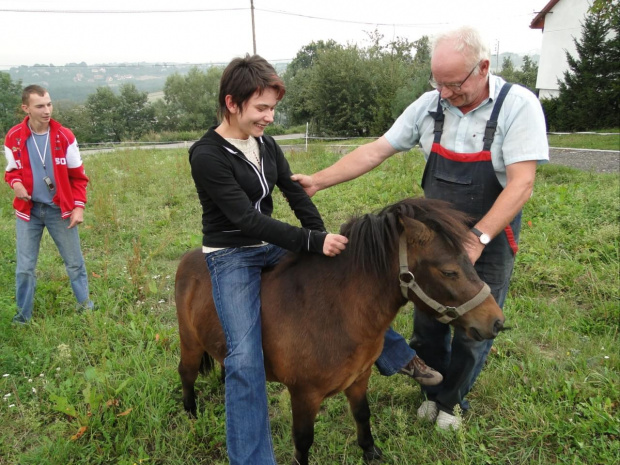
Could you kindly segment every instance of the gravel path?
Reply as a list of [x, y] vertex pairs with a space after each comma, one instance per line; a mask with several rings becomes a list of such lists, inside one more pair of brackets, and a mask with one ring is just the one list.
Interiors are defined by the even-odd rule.
[[595, 150], [564, 148], [550, 148], [550, 163], [567, 166], [585, 171], [591, 171], [601, 173], [618, 173], [620, 170], [620, 151]]

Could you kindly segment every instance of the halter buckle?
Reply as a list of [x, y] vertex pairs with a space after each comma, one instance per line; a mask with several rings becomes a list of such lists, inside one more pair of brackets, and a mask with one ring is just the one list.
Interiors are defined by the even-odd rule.
[[[405, 272], [401, 272], [399, 275], [399, 279], [401, 286], [408, 287], [410, 283], [415, 282], [415, 278], [412, 272], [411, 271], [407, 271]], [[403, 279], [405, 277], [408, 279]]]
[[443, 315], [450, 317], [452, 319], [457, 319], [460, 315], [457, 308], [456, 307], [446, 306]]

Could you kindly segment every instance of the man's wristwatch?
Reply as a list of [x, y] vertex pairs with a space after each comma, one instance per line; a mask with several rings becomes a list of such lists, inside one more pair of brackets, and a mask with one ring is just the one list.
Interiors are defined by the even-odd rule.
[[476, 228], [472, 226], [471, 230], [479, 239], [480, 243], [486, 246], [491, 240], [490, 236], [487, 234], [482, 232]]

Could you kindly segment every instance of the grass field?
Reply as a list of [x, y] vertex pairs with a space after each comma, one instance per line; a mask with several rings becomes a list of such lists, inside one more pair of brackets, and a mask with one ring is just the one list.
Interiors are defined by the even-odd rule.
[[[198, 379], [199, 415], [194, 421], [183, 412], [178, 374], [179, 345], [174, 304], [174, 274], [181, 254], [200, 245], [201, 213], [189, 170], [186, 152], [181, 150], [131, 150], [87, 156], [84, 163], [91, 180], [85, 221], [80, 230], [96, 312], [77, 315], [65, 270], [51, 239], [45, 234], [38, 269], [39, 278], [33, 323], [21, 328], [9, 324], [15, 311], [14, 294], [15, 241], [11, 191], [4, 183], [0, 189], [0, 275], [3, 285], [0, 289], [0, 464], [227, 464], [223, 394], [216, 375]], [[620, 454], [619, 247], [619, 176], [579, 172], [565, 167], [547, 165], [539, 169], [535, 194], [524, 210], [521, 248], [505, 312], [512, 331], [501, 334], [469, 399], [472, 406], [460, 433], [440, 433], [414, 416], [422, 398], [418, 385], [403, 376], [384, 378], [374, 371], [369, 387], [373, 432], [388, 464], [618, 464]], [[330, 230], [336, 231], [351, 215], [368, 212], [405, 197], [421, 195], [422, 155], [415, 151], [390, 158], [381, 168], [357, 180], [318, 193], [315, 200]], [[362, 464], [354, 425], [343, 394], [325, 402], [317, 419], [311, 464]], [[290, 396], [279, 384], [269, 384], [269, 400], [275, 451], [280, 464], [292, 459]], [[288, 154], [294, 171], [311, 173], [334, 162], [338, 156], [318, 149]], [[411, 334], [412, 308], [408, 304], [395, 320], [395, 328], [407, 337]], [[286, 203], [278, 195], [274, 216], [295, 223]]]
[[603, 134], [585, 134], [581, 133], [561, 134], [549, 134], [548, 139], [550, 147], [569, 148], [594, 149], [611, 150], [620, 150], [620, 138], [619, 129], [615, 128], [608, 131]]

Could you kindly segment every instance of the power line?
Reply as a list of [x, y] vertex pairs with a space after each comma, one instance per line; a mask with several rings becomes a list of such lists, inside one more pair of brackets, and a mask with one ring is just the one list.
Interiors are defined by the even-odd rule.
[[384, 23], [341, 19], [315, 16], [279, 10], [273, 10], [253, 7], [249, 8], [245, 7], [239, 7], [237, 8], [188, 9], [180, 9], [170, 10], [166, 9], [150, 10], [80, 10], [68, 9], [64, 10], [8, 8], [0, 8], [0, 12], [27, 13], [77, 14], [148, 14], [171, 13], [189, 13], [212, 12], [242, 11], [251, 9], [264, 12], [290, 16], [294, 16], [303, 18], [353, 24], [385, 26], [414, 27], [442, 25], [448, 24], [444, 22], [430, 23], [405, 23], [401, 24], [395, 23]]
[[238, 7], [240, 8], [200, 9], [168, 10], [86, 10], [61, 10], [39, 9], [22, 9], [0, 8], [0, 12], [27, 13], [49, 13], [72, 14], [142, 14], [165, 13], [184, 13], [207, 12], [233, 11], [248, 10], [248, 8]]
[[386, 23], [362, 21], [348, 20], [339, 19], [315, 16], [278, 10], [273, 10], [258, 8], [256, 8], [257, 11], [261, 11], [269, 13], [282, 14], [282, 15], [302, 17], [303, 18], [337, 22], [344, 23], [367, 25], [386, 26], [409, 27], [434, 26], [449, 24], [445, 22], [421, 23]]
[[[0, 8], [0, 12], [27, 13], [77, 14], [148, 14], [171, 13], [189, 13], [212, 12], [243, 11], [252, 10], [288, 16], [292, 16], [310, 19], [352, 24], [384, 26], [407, 27], [441, 26], [451, 23], [447, 22], [399, 23], [360, 21], [334, 18], [310, 15], [280, 10], [275, 10], [252, 7], [238, 7], [236, 8], [179, 9], [135, 10], [81, 10], [69, 9], [63, 10], [41, 9]], [[524, 15], [523, 16], [531, 16], [532, 14]]]
[[[361, 21], [317, 16], [280, 10], [275, 10], [259, 8], [255, 8], [252, 1], [250, 8], [246, 7], [226, 8], [201, 8], [179, 9], [152, 9], [130, 10], [98, 10], [64, 9], [60, 10], [54, 9], [46, 9], [0, 8], [0, 12], [27, 13], [65, 14], [159, 14], [221, 12], [244, 11], [251, 10], [252, 14], [252, 26], [254, 31], [254, 10], [266, 13], [323, 21], [329, 21], [339, 23], [355, 24], [367, 26], [382, 26], [406, 28], [418, 28], [444, 26], [451, 23], [447, 22], [396, 23]], [[210, 65], [207, 63], [192, 64], [180, 63], [176, 63], [173, 65], [184, 66], [201, 66]], [[162, 63], [164, 64], [148, 64], [145, 66], [170, 66], [170, 64]], [[254, 49], [254, 53], [256, 53], [255, 35], [253, 31]], [[112, 67], [113, 66], [118, 67], [126, 65], [112, 65], [108, 63], [104, 66]], [[4, 65], [0, 64], [0, 67], [12, 67], [20, 65]], [[274, 62], [285, 61], [290, 61], [290, 59], [284, 59], [280, 60], [270, 60]], [[211, 65], [220, 65], [220, 63], [214, 63]]]

